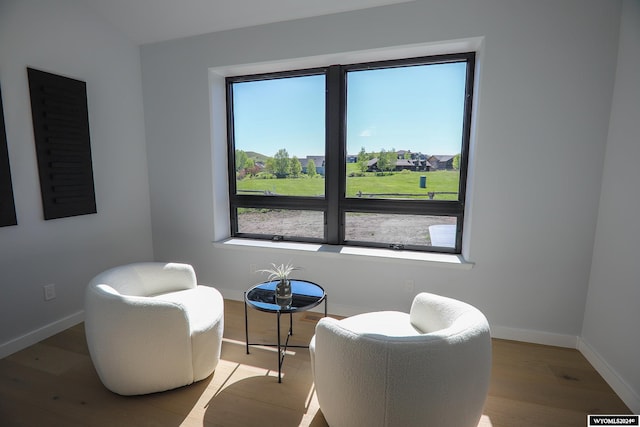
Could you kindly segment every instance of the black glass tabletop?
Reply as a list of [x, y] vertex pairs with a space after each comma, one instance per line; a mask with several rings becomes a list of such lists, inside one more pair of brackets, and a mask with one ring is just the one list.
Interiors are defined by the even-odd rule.
[[303, 280], [294, 279], [290, 279], [292, 292], [291, 302], [284, 307], [276, 303], [275, 290], [278, 281], [271, 281], [258, 284], [249, 289], [245, 294], [245, 301], [254, 308], [262, 311], [273, 312], [291, 313], [299, 311], [306, 311], [316, 306], [322, 302], [326, 295], [324, 289], [315, 283]]

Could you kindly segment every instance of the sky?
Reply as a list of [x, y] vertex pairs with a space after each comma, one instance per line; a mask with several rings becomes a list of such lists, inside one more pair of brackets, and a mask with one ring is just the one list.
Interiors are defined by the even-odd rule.
[[[459, 153], [461, 149], [466, 62], [353, 71], [347, 74], [347, 154], [357, 154], [363, 146], [368, 153], [391, 149], [442, 155]], [[290, 157], [304, 158], [308, 155], [324, 155], [325, 75], [315, 75], [248, 82], [233, 83], [235, 144], [237, 149], [273, 156], [279, 149], [286, 148]]]

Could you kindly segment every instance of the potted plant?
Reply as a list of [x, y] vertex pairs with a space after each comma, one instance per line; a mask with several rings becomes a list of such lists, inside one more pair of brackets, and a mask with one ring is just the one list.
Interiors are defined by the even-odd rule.
[[272, 268], [259, 270], [257, 272], [268, 273], [268, 281], [277, 281], [275, 292], [276, 303], [281, 306], [284, 307], [290, 304], [292, 300], [292, 295], [291, 284], [289, 278], [291, 272], [298, 269], [290, 263], [277, 265], [275, 263], [271, 263]]

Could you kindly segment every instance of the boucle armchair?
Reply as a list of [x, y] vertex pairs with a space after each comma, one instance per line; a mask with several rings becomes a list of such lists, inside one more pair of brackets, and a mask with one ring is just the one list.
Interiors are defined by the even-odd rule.
[[88, 284], [85, 296], [85, 330], [90, 355], [101, 381], [109, 390], [122, 395], [135, 395], [162, 391], [190, 384], [208, 377], [215, 369], [220, 358], [224, 319], [223, 314], [223, 298], [217, 290], [211, 287], [197, 285], [195, 272], [191, 265], [175, 263], [143, 262], [116, 267], [99, 274]]
[[321, 319], [316, 327], [316, 333], [310, 344], [311, 363], [319, 406], [330, 427], [408, 427], [412, 426], [465, 427], [477, 426], [487, 394], [491, 367], [491, 346], [489, 325], [484, 315], [471, 305], [452, 299], [427, 293], [420, 293], [414, 299], [409, 313], [390, 311], [367, 313], [339, 320], [328, 318]]

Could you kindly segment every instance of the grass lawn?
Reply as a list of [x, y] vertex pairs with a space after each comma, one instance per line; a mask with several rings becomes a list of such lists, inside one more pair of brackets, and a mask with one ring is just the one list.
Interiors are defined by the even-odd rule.
[[[428, 192], [451, 192], [458, 193], [459, 171], [433, 171], [431, 172], [396, 172], [391, 175], [378, 176], [374, 173], [367, 173], [362, 177], [347, 177], [347, 197], [356, 197], [359, 191], [366, 197], [371, 194], [392, 193], [403, 194], [412, 196], [379, 196], [386, 198], [428, 198]], [[280, 195], [305, 196], [322, 196], [324, 192], [325, 179], [319, 175], [313, 178], [305, 176], [298, 178], [270, 179], [256, 179], [246, 178], [237, 182], [238, 191], [266, 191]], [[457, 200], [457, 195], [453, 194], [435, 195], [434, 200]], [[420, 188], [420, 176], [426, 176], [426, 188]]]

